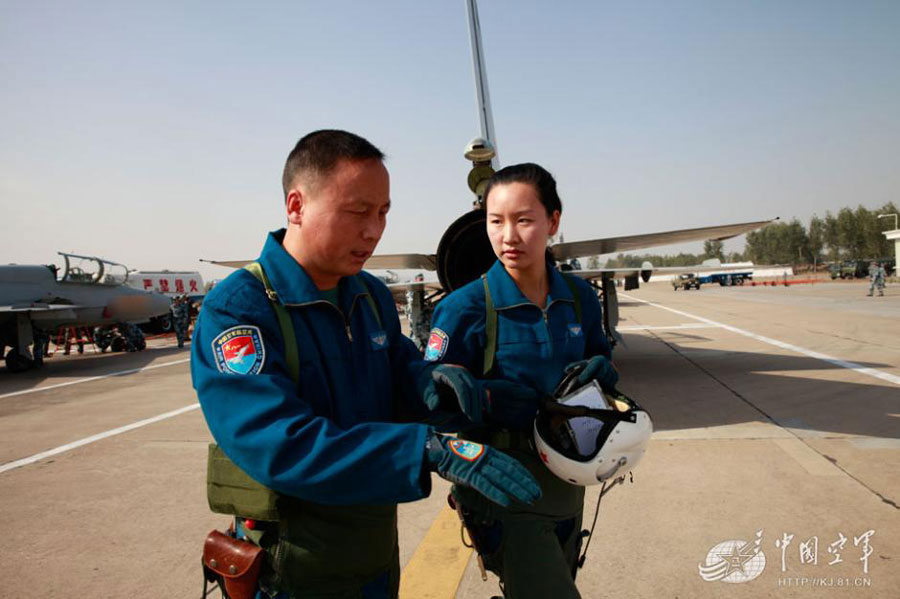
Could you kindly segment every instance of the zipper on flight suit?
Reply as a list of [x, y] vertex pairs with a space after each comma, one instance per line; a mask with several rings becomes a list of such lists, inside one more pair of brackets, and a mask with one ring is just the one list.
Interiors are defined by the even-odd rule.
[[548, 337], [548, 342], [550, 347], [551, 357], [553, 352], [553, 338], [551, 329], [549, 323], [549, 309], [554, 303], [561, 302], [571, 302], [571, 300], [564, 298], [550, 300], [545, 308], [541, 308], [532, 302], [522, 303], [504, 307], [499, 309], [498, 311], [527, 306], [531, 306], [541, 311], [542, 317]]
[[298, 307], [303, 307], [318, 304], [324, 304], [336, 310], [343, 320], [345, 332], [349, 342], [353, 344], [353, 338], [351, 330], [351, 324], [352, 314], [360, 294], [354, 295], [349, 312], [346, 316], [337, 306], [326, 300], [316, 300], [308, 302], [293, 304], [284, 304], [285, 306]]

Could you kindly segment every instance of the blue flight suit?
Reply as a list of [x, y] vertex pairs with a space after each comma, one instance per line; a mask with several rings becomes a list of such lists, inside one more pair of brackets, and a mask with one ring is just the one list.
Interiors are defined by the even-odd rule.
[[[366, 272], [339, 280], [338, 308], [324, 298], [305, 271], [282, 247], [284, 230], [270, 233], [258, 260], [280, 300], [287, 308], [296, 334], [300, 366], [299, 386], [295, 387], [286, 367], [282, 331], [264, 287], [251, 273], [242, 269], [231, 274], [207, 295], [196, 325], [191, 361], [192, 380], [212, 436], [232, 461], [256, 481], [299, 502], [298, 512], [312, 519], [280, 523], [282, 533], [296, 535], [292, 554], [272, 566], [293, 598], [341, 591], [340, 597], [391, 597], [396, 593], [397, 557], [396, 503], [421, 499], [430, 493], [430, 476], [423, 476], [424, 449], [429, 425], [397, 422], [399, 413], [421, 403], [415, 396], [414, 378], [428, 365], [401, 329], [392, 295], [382, 282]], [[368, 551], [360, 551], [357, 536], [373, 525], [382, 532]], [[365, 294], [370, 290], [384, 326], [380, 325]]]
[[[464, 431], [460, 436], [492, 445], [514, 457], [529, 469], [541, 486], [544, 496], [533, 506], [515, 504], [506, 509], [491, 505], [466, 489], [454, 486], [453, 495], [462, 503], [467, 522], [488, 568], [498, 573], [504, 580], [505, 597], [579, 597], [573, 578], [580, 542], [584, 488], [566, 483], [552, 474], [540, 460], [532, 442], [532, 429], [506, 430], [500, 422], [489, 426]], [[611, 358], [611, 349], [602, 326], [602, 310], [595, 291], [583, 280], [572, 277], [572, 282], [580, 295], [581, 321], [576, 318], [575, 302], [570, 287], [556, 268], [548, 263], [549, 291], [546, 306], [543, 310], [526, 298], [498, 259], [485, 275], [498, 319], [497, 344], [493, 367], [486, 378], [515, 381], [549, 395], [561, 380], [567, 364], [598, 355]], [[434, 313], [426, 359], [465, 366], [479, 378], [483, 378], [486, 338], [486, 309], [484, 280], [478, 279], [453, 292], [438, 304]]]

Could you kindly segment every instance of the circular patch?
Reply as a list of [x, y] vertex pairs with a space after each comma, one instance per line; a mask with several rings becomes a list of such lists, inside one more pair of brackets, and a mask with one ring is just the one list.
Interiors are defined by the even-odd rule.
[[445, 332], [438, 328], [434, 328], [431, 332], [425, 351], [424, 359], [427, 361], [438, 361], [445, 355], [449, 344], [449, 337]]
[[225, 330], [213, 339], [212, 346], [216, 364], [220, 372], [245, 375], [250, 374], [257, 374], [262, 368], [265, 358], [265, 350], [258, 327], [250, 325], [239, 325]]

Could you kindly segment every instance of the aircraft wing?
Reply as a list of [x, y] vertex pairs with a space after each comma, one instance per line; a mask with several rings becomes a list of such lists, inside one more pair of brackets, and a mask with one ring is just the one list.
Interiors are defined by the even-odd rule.
[[200, 261], [217, 265], [222, 266], [233, 268], [241, 268], [250, 263], [254, 260], [215, 260], [199, 259]]
[[[383, 254], [381, 255], [373, 255], [367, 260], [364, 267], [370, 270], [397, 269], [418, 269], [435, 271], [436, 267], [436, 255], [414, 254]], [[200, 259], [200, 261], [217, 265], [234, 268], [241, 268], [253, 261], [251, 260], [212, 260]]]
[[[709, 272], [713, 270], [724, 272], [729, 269], [706, 267], [694, 267], [690, 266], [670, 267], [655, 267], [646, 262], [643, 266], [636, 267], [607, 268], [566, 270], [565, 272], [583, 279], [590, 280], [594, 280], [603, 278], [620, 279], [634, 276], [638, 276], [643, 273], [660, 274], [678, 274], [690, 272], [695, 273]], [[752, 266], [751, 268], [733, 269], [735, 272], [739, 271], [752, 270]], [[649, 280], [649, 276], [644, 280]]]
[[741, 263], [709, 264], [657, 267], [648, 262], [644, 262], [640, 267], [605, 268], [591, 269], [565, 270], [566, 273], [588, 280], [594, 280], [603, 278], [618, 279], [634, 276], [641, 276], [646, 283], [652, 275], [667, 274], [682, 274], [687, 273], [700, 274], [713, 272], [722, 274], [750, 272], [760, 276], [771, 276], [768, 272], [777, 271], [782, 272], [790, 267], [790, 265], [756, 265], [751, 262]]
[[[640, 267], [626, 267], [622, 268], [603, 268], [595, 269], [567, 270], [563, 272], [573, 275], [583, 279], [591, 280], [603, 278], [622, 278], [639, 275], [643, 269]], [[656, 269], [651, 270], [656, 271]]]
[[396, 303], [406, 305], [406, 292], [411, 291], [424, 290], [427, 295], [433, 293], [442, 291], [442, 287], [438, 281], [428, 281], [424, 282], [402, 282], [386, 284], [393, 296]]
[[775, 221], [778, 218], [770, 220], [678, 230], [657, 233], [643, 234], [555, 244], [552, 248], [554, 256], [560, 261], [578, 257], [631, 251], [653, 247], [694, 241], [725, 240], [756, 229]]
[[[705, 227], [644, 234], [559, 243], [552, 246], [552, 251], [557, 260], [564, 261], [572, 258], [638, 250], [647, 248], [694, 241], [717, 240], [725, 240], [759, 228], [777, 220], [770, 220]], [[384, 254], [371, 256], [365, 264], [365, 269], [417, 269], [433, 271], [437, 269], [437, 259], [435, 255], [411, 254]], [[606, 273], [614, 273], [617, 278], [639, 273], [643, 268], [603, 269], [582, 272], [595, 272], [594, 278]], [[200, 261], [233, 268], [241, 268], [253, 260], [211, 260], [201, 259]]]
[[414, 254], [383, 254], [381, 255], [373, 255], [367, 260], [364, 267], [367, 269], [409, 269], [436, 270], [436, 255]]
[[56, 304], [34, 303], [28, 304], [0, 305], [0, 313], [35, 312], [45, 312], [71, 310], [85, 307], [71, 304]]

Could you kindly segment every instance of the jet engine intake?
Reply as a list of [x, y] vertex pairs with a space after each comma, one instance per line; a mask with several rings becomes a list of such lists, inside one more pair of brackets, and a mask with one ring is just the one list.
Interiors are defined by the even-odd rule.
[[460, 217], [449, 226], [440, 240], [437, 251], [437, 274], [442, 287], [449, 292], [454, 290], [478, 278], [490, 268], [496, 259], [486, 232], [486, 217], [484, 209], [475, 209]]

